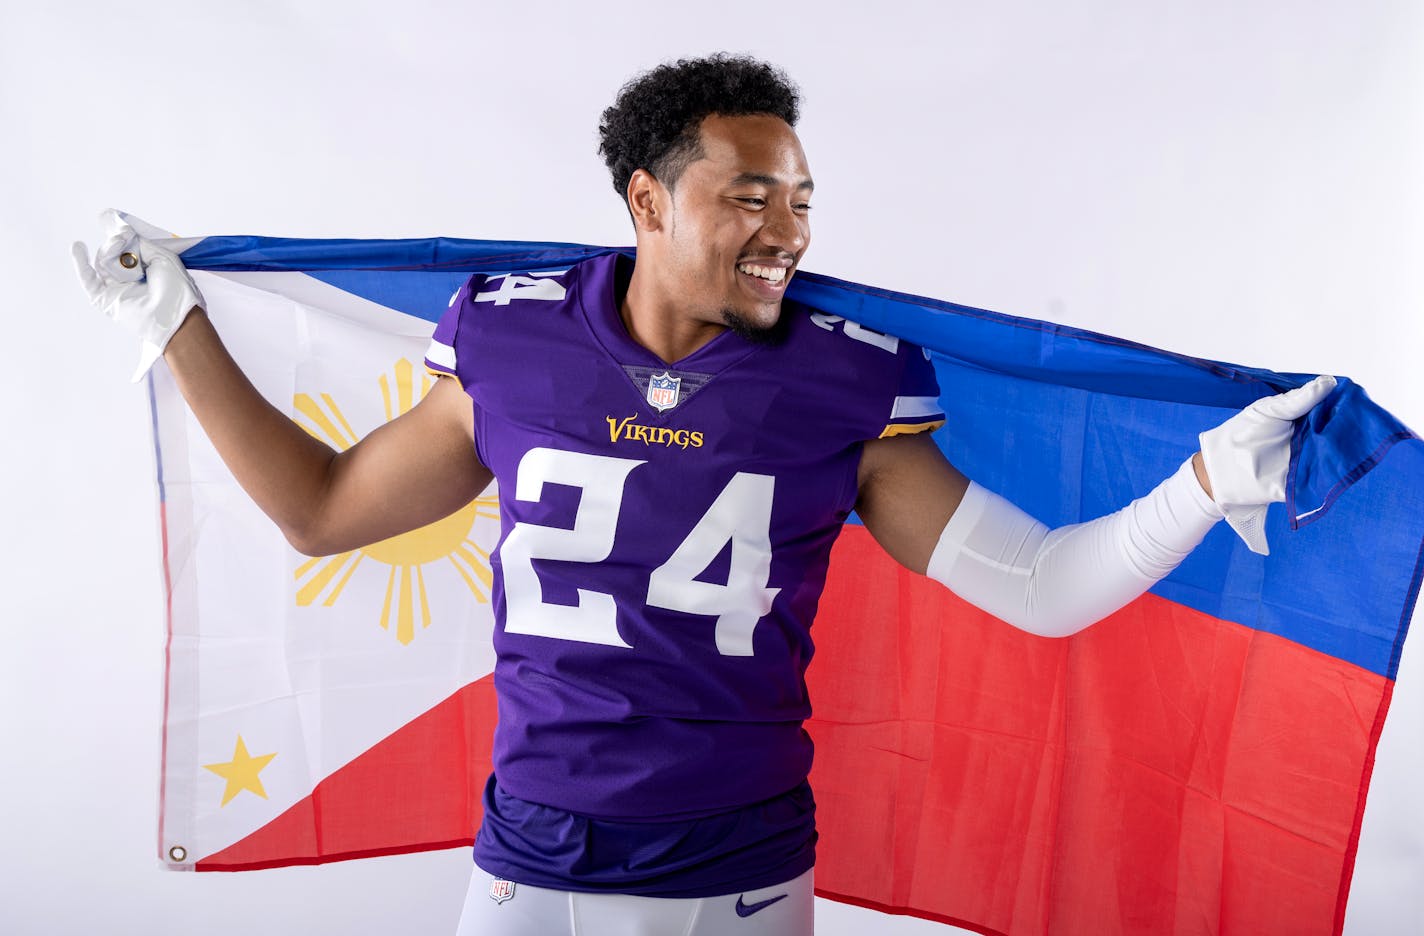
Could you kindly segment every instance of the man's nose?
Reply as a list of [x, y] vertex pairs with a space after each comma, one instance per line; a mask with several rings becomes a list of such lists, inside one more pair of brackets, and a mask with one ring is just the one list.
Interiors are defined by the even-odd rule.
[[804, 250], [809, 241], [809, 225], [805, 217], [797, 214], [790, 204], [769, 204], [765, 210], [765, 220], [760, 232], [760, 238], [768, 246], [787, 253], [798, 254]]

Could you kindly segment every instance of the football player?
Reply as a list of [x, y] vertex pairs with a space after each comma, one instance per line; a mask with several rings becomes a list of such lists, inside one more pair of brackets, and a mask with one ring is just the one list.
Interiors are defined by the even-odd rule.
[[501, 539], [493, 558], [498, 725], [461, 934], [810, 933], [815, 832], [805, 672], [811, 653], [810, 631], [834, 538], [852, 509], [891, 556], [1009, 623], [1041, 635], [1066, 636], [1121, 607], [1173, 569], [1223, 516], [1260, 552], [1265, 504], [1282, 499], [1292, 425], [1334, 386], [1331, 377], [1256, 404], [1201, 438], [1201, 448], [1156, 489], [1113, 515], [1053, 531], [956, 471], [929, 436], [943, 422], [933, 370], [921, 349], [783, 298], [809, 247], [813, 175], [796, 133], [798, 92], [778, 69], [748, 58], [716, 56], [661, 66], [627, 84], [603, 117], [601, 151], [636, 232], [637, 262], [613, 253], [542, 275], [473, 275], [435, 329], [426, 365], [442, 377], [420, 404], [340, 454], [314, 439], [256, 392], [224, 348], [181, 261], [115, 216], [94, 261], [76, 244], [78, 272], [96, 305], [143, 336], [146, 364], [161, 353], [185, 398], [238, 481], [301, 553], [327, 556], [429, 524], [465, 505], [494, 479], [500, 483]]

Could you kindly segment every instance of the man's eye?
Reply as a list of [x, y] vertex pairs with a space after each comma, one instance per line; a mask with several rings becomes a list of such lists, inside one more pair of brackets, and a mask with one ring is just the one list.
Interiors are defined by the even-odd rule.
[[766, 205], [765, 199], [758, 197], [739, 197], [736, 200], [751, 207], [755, 207], [760, 208]]
[[793, 206], [795, 210], [802, 213], [809, 212], [813, 207], [807, 203], [803, 203]]

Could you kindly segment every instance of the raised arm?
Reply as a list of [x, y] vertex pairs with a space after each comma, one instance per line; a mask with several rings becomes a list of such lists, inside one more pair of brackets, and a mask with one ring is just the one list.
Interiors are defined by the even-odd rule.
[[868, 443], [862, 460], [859, 511], [869, 531], [902, 564], [936, 579], [970, 603], [1021, 629], [1047, 637], [1069, 636], [1127, 604], [1174, 568], [1197, 545], [1221, 515], [1187, 464], [1150, 494], [1103, 518], [1052, 530], [1001, 497], [967, 480], [949, 464], [927, 435], [893, 437]]
[[259, 394], [227, 351], [202, 308], [202, 297], [175, 256], [143, 240], [130, 242], [140, 256], [143, 279], [119, 283], [105, 273], [120, 261], [105, 254], [123, 246], [111, 238], [92, 267], [78, 248], [75, 259], [90, 297], [112, 317], [138, 330], [148, 347], [162, 352], [182, 394], [234, 477], [297, 550], [309, 555], [327, 555], [375, 542], [438, 520], [466, 504], [488, 484], [492, 476], [473, 451], [473, 406], [456, 380], [442, 378], [419, 404], [340, 454], [307, 433]]
[[1323, 377], [1294, 390], [1258, 401], [1220, 426], [1200, 435], [1202, 449], [1153, 491], [1104, 518], [1050, 529], [1001, 497], [963, 478], [926, 435], [890, 437], [866, 443], [860, 470], [860, 494], [857, 509], [871, 534], [902, 565], [935, 578], [967, 601], [1024, 630], [1046, 636], [1068, 636], [1124, 606], [1173, 570], [1224, 515], [1253, 550], [1266, 552], [1262, 521], [1267, 503], [1283, 500], [1292, 424], [1334, 388], [1334, 378]]
[[188, 405], [240, 485], [281, 530], [295, 549], [309, 555], [328, 555], [385, 539], [440, 519], [465, 505], [489, 483], [492, 475], [476, 458], [473, 442], [473, 412], [469, 398], [454, 378], [441, 378], [419, 404], [340, 453], [310, 435], [258, 393], [223, 346], [208, 317], [199, 309], [185, 320], [163, 354]]

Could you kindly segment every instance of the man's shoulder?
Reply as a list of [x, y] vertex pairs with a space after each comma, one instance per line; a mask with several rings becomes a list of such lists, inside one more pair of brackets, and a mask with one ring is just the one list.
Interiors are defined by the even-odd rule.
[[511, 306], [550, 309], [552, 304], [563, 303], [568, 299], [571, 285], [577, 277], [577, 266], [527, 271], [483, 273], [473, 274], [456, 297], [455, 304], [467, 313], [499, 310]]
[[883, 333], [842, 316], [826, 312], [804, 304], [788, 301], [784, 311], [787, 322], [787, 344], [802, 356], [815, 360], [847, 361], [859, 368], [872, 372], [878, 370], [899, 371], [908, 352], [919, 353], [919, 348], [892, 335]]
[[608, 258], [600, 256], [571, 265], [473, 274], [452, 299], [447, 330], [452, 338], [483, 343], [521, 335], [534, 337], [547, 332], [554, 335], [566, 333], [569, 323], [581, 320], [585, 306], [605, 301], [606, 281], [611, 274]]
[[427, 367], [439, 373], [462, 374], [467, 383], [498, 370], [544, 360], [548, 348], [583, 341], [582, 331], [572, 326], [580, 319], [580, 285], [588, 286], [590, 260], [580, 264], [513, 271], [480, 272], [471, 275], [450, 299], [448, 310], [437, 323], [426, 359]]
[[795, 348], [780, 363], [780, 381], [787, 390], [805, 395], [816, 408], [835, 415], [836, 420], [864, 422], [856, 431], [871, 433], [866, 437], [920, 430], [937, 424], [944, 418], [937, 402], [939, 391], [932, 364], [920, 346], [838, 315], [797, 303], [789, 303], [786, 309], [788, 338], [786, 344]]

